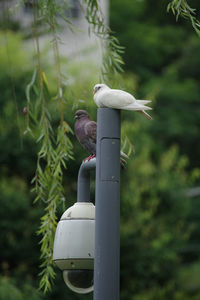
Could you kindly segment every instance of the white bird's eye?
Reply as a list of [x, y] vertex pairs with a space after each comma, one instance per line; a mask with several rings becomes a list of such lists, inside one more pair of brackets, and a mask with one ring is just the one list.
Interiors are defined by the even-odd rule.
[[102, 87], [100, 86], [95, 86], [94, 90], [94, 94]]

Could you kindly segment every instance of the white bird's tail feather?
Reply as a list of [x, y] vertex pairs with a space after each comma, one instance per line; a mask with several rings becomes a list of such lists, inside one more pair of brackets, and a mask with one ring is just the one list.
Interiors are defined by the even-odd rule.
[[147, 119], [152, 120], [152, 118], [147, 112], [143, 111], [137, 111], [141, 114], [144, 115]]
[[151, 102], [151, 100], [136, 100], [138, 104], [142, 104], [143, 105], [147, 104]]
[[122, 109], [129, 110], [141, 111], [145, 110], [143, 111], [148, 110], [152, 110], [152, 108], [148, 106], [139, 104], [132, 103], [126, 106], [123, 106]]

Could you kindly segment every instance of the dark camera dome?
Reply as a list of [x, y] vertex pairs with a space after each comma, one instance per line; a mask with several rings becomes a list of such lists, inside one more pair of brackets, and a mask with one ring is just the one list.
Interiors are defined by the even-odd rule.
[[93, 270], [64, 270], [63, 273], [63, 277], [66, 285], [73, 291], [77, 293], [83, 294], [88, 293], [93, 291]]

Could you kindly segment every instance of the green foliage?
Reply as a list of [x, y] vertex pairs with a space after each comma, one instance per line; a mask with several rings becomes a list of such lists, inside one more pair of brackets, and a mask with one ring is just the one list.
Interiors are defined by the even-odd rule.
[[101, 39], [102, 53], [103, 53], [102, 58], [101, 77], [101, 81], [106, 81], [110, 80], [113, 76], [118, 74], [118, 73], [123, 71], [122, 66], [124, 64], [123, 60], [121, 56], [124, 52], [124, 47], [120, 46], [118, 39], [113, 35], [113, 33], [109, 27], [105, 22], [104, 18], [98, 4], [97, 0], [92, 1], [88, 0], [83, 0], [86, 5], [86, 13], [85, 17], [91, 27], [94, 34]]
[[[34, 33], [37, 51], [37, 79], [35, 71], [26, 91], [27, 101], [27, 126], [26, 133], [34, 131], [32, 128], [39, 128], [39, 134], [36, 138], [41, 147], [38, 154], [36, 173], [32, 183], [35, 183], [35, 189], [36, 197], [35, 201], [41, 200], [46, 204], [45, 213], [41, 219], [41, 225], [38, 234], [42, 236], [41, 243], [41, 257], [43, 261], [41, 265], [43, 269], [40, 275], [42, 276], [40, 286], [45, 292], [51, 288], [51, 280], [54, 279], [55, 275], [52, 265], [52, 256], [54, 236], [57, 223], [56, 211], [60, 202], [65, 202], [62, 183], [63, 177], [63, 171], [66, 167], [66, 161], [73, 159], [72, 144], [70, 140], [69, 135], [72, 131], [68, 123], [64, 122], [64, 104], [65, 100], [64, 96], [63, 79], [61, 72], [58, 42], [59, 44], [59, 37], [57, 32], [59, 28], [58, 15], [62, 17], [71, 28], [72, 24], [65, 16], [66, 7], [64, 2], [44, 0], [39, 0], [37, 4], [33, 0], [34, 28]], [[112, 35], [108, 26], [106, 26], [97, 1], [85, 1], [86, 7], [86, 18], [89, 24], [92, 25], [93, 32], [103, 40], [103, 50], [106, 46], [106, 54], [103, 59], [102, 73], [104, 77], [112, 72], [117, 73], [121, 70], [122, 61], [120, 54], [122, 50], [117, 39]], [[38, 22], [40, 20], [40, 25], [47, 26], [52, 36], [52, 45], [54, 53], [55, 65], [57, 73], [57, 94], [53, 96], [49, 90], [48, 83], [46, 76], [42, 68], [41, 55], [39, 41], [39, 35]], [[60, 114], [60, 123], [56, 132], [52, 124], [52, 120], [51, 113], [48, 102], [51, 99], [56, 99], [58, 103], [58, 107]], [[32, 135], [38, 135], [33, 132]]]
[[40, 131], [39, 136], [36, 141], [40, 143], [41, 147], [38, 154], [36, 174], [32, 181], [35, 185], [34, 192], [36, 193], [36, 197], [35, 201], [41, 200], [46, 204], [45, 213], [41, 219], [41, 225], [38, 234], [42, 235], [41, 246], [41, 257], [43, 261], [41, 265], [44, 269], [40, 274], [42, 277], [40, 284], [40, 288], [44, 288], [45, 293], [50, 287], [50, 280], [54, 278], [55, 274], [52, 267], [52, 256], [54, 236], [57, 224], [57, 219], [56, 214], [58, 203], [65, 201], [62, 182], [63, 172], [63, 168], [66, 168], [66, 161], [73, 158], [72, 155], [72, 144], [67, 134], [72, 131], [68, 125], [66, 130], [66, 125], [63, 121], [58, 127], [55, 140], [55, 134], [51, 124], [50, 113], [45, 103], [49, 100], [50, 94], [48, 90], [47, 81], [44, 81], [44, 73], [42, 73], [41, 89], [38, 89], [37, 85], [34, 84], [35, 73], [30, 83], [27, 87], [28, 109], [30, 111], [30, 93], [32, 91], [28, 88], [32, 85], [36, 94], [35, 97], [39, 103], [36, 107], [42, 107], [41, 113], [36, 111], [37, 116], [30, 113], [33, 117], [33, 119], [36, 125], [40, 124]]
[[[4, 31], [6, 32], [1, 32], [0, 39], [1, 48], [0, 46], [1, 67], [3, 68], [4, 72], [4, 73], [1, 73], [1, 79], [2, 81], [5, 77], [5, 73], [6, 74], [8, 77], [11, 72], [12, 76], [17, 79], [23, 71], [25, 73], [28, 69], [28, 63], [30, 58], [28, 53], [27, 55], [25, 49], [21, 49], [21, 40], [22, 36], [20, 33], [16, 33], [15, 38], [13, 35], [11, 31]], [[24, 64], [22, 64], [23, 58], [24, 60]]]
[[25, 283], [21, 291], [17, 286], [16, 283], [9, 279], [5, 277], [0, 277], [0, 300], [10, 300], [14, 299], [19, 300], [24, 300], [28, 298], [28, 299], [33, 300], [38, 300], [42, 299], [41, 295], [39, 293], [36, 289], [32, 288], [31, 285], [26, 284]]
[[[121, 282], [122, 292], [121, 299], [135, 299], [130, 295], [137, 295], [138, 299], [142, 290], [153, 294], [146, 299], [151, 299], [159, 293], [159, 288], [162, 292], [162, 299], [166, 299], [169, 295], [168, 290], [163, 288], [176, 280], [180, 261], [178, 250], [186, 243], [189, 236], [190, 230], [183, 221], [187, 215], [188, 208], [190, 204], [188, 199], [184, 196], [183, 189], [188, 179], [184, 171], [187, 160], [183, 157], [178, 159], [178, 151], [176, 147], [172, 147], [167, 151], [162, 154], [157, 162], [153, 161], [148, 146], [136, 154], [135, 158], [127, 167], [134, 170], [131, 176], [122, 178], [122, 224], [121, 231], [122, 239], [121, 256], [122, 278]], [[174, 291], [174, 286], [170, 292], [172, 298]], [[127, 267], [130, 263], [133, 269]], [[135, 133], [136, 140], [138, 133]]]
[[[153, 100], [153, 121], [149, 122], [136, 113], [122, 112], [122, 142], [126, 150], [131, 143], [132, 152], [125, 171], [121, 175], [121, 299], [137, 299], [152, 300], [156, 299], [195, 300], [199, 299], [200, 291], [198, 278], [199, 266], [199, 198], [188, 199], [185, 193], [185, 189], [199, 184], [200, 173], [199, 168], [199, 78], [199, 40], [184, 23], [176, 24], [173, 17], [166, 14], [166, 1], [146, 0], [142, 1], [130, 0], [116, 0], [111, 3], [111, 28], [117, 32], [120, 42], [126, 46], [125, 59], [127, 72], [117, 78], [114, 87], [124, 89], [134, 94], [137, 98]], [[92, 87], [97, 82], [99, 69], [87, 61], [75, 65], [70, 59], [59, 60], [58, 44], [59, 40], [54, 4], [63, 6], [64, 1], [50, 3], [51, 10], [42, 7], [48, 1], [37, 1], [42, 9], [35, 11], [35, 19], [34, 32], [38, 48], [37, 63], [35, 72], [30, 62], [35, 62], [32, 53], [26, 51], [20, 34], [5, 32], [0, 35], [3, 46], [0, 50], [0, 88], [1, 92], [0, 131], [0, 156], [1, 168], [0, 172], [1, 208], [0, 219], [2, 248], [1, 257], [0, 299], [64, 299], [92, 299], [92, 295], [76, 295], [66, 288], [59, 270], [56, 275], [52, 263], [52, 246], [56, 223], [65, 208], [76, 202], [76, 184], [78, 169], [82, 160], [87, 155], [70, 131], [74, 124], [73, 114], [76, 109], [87, 109], [92, 118], [96, 120], [96, 109], [92, 97]], [[45, 59], [46, 54], [41, 51], [38, 42], [38, 17], [52, 34], [55, 65]], [[42, 295], [36, 290], [39, 284], [38, 271], [39, 257], [42, 252], [42, 265], [40, 286], [45, 290], [49, 289], [52, 281], [51, 292]], [[99, 25], [91, 18], [91, 29], [103, 38], [105, 33], [101, 31], [101, 14], [96, 10]], [[62, 73], [67, 74], [68, 86], [66, 85]], [[37, 199], [37, 205], [32, 205], [34, 195]], [[26, 105], [28, 114], [21, 114]], [[33, 187], [38, 194], [29, 193]], [[20, 133], [25, 132], [21, 144]], [[114, 34], [108, 30], [108, 38]], [[19, 123], [16, 117], [16, 107], [18, 112]], [[94, 0], [88, 5], [96, 5]], [[34, 184], [30, 183], [34, 176]], [[72, 143], [74, 160], [72, 158]]]
[[[199, 197], [194, 200], [188, 200], [183, 192], [188, 186], [199, 185], [199, 180], [192, 175], [199, 166], [199, 121], [200, 117], [199, 102], [200, 91], [199, 86], [199, 49], [200, 45], [198, 37], [193, 36], [187, 25], [174, 24], [174, 20], [164, 15], [164, 1], [133, 1], [125, 0], [122, 6], [120, 1], [111, 1], [111, 28], [116, 31], [120, 42], [127, 48], [124, 57], [126, 70], [137, 74], [132, 79], [132, 85], [129, 75], [126, 89], [133, 93], [137, 98], [153, 100], [153, 122], [147, 125], [136, 116], [134, 124], [129, 114], [124, 114], [123, 129], [133, 141], [135, 152], [133, 161], [128, 163], [128, 172], [122, 178], [122, 209], [121, 232], [122, 236], [121, 249], [121, 299], [199, 299], [199, 285], [195, 285], [195, 290], [191, 288], [193, 282], [185, 288], [190, 276], [189, 271], [199, 258], [198, 249], [199, 234], [197, 229], [200, 225], [198, 221]], [[183, 278], [181, 265], [186, 263]], [[199, 3], [195, 2], [198, 10]]]
[[183, 17], [183, 18], [187, 19], [191, 22], [192, 26], [196, 32], [199, 37], [200, 37], [200, 22], [196, 17], [196, 9], [190, 7], [186, 0], [173, 0], [168, 4], [167, 9], [168, 13], [171, 9], [174, 15], [176, 15], [176, 20], [178, 20], [179, 16]]

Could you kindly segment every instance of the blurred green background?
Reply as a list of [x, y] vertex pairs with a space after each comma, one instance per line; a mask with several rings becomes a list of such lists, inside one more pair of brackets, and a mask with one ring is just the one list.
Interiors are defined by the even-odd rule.
[[[151, 99], [153, 108], [151, 122], [134, 112], [122, 112], [122, 145], [126, 135], [135, 149], [128, 160], [126, 171], [121, 172], [121, 300], [196, 300], [200, 299], [200, 196], [189, 195], [192, 188], [200, 186], [200, 54], [200, 40], [193, 30], [190, 23], [182, 19], [177, 23], [173, 15], [166, 12], [167, 0], [110, 0], [110, 26], [125, 48], [124, 58], [125, 64], [125, 71], [115, 88], [122, 88], [132, 93], [139, 99]], [[32, 77], [35, 54], [24, 47], [24, 39], [27, 38], [17, 22], [1, 22], [0, 41], [0, 160], [1, 164], [0, 175], [0, 248], [0, 300], [79, 299], [92, 299], [92, 295], [75, 295], [64, 285], [61, 272], [57, 269], [57, 275], [51, 292], [44, 295], [38, 290], [40, 255], [39, 238], [36, 234], [44, 208], [42, 203], [33, 204], [33, 198], [31, 180], [34, 176], [39, 145], [35, 141], [35, 137], [28, 134], [22, 134], [26, 129], [26, 117], [22, 112], [26, 102], [25, 89]], [[96, 107], [92, 98], [92, 87], [98, 80], [98, 69], [86, 60], [78, 64], [66, 58], [62, 60], [62, 70], [66, 75], [68, 83], [64, 96], [66, 100], [64, 116], [72, 128], [74, 124], [73, 113], [78, 108], [87, 109], [93, 119], [96, 120]], [[75, 137], [71, 135], [75, 160], [69, 162], [64, 174], [64, 182], [67, 208], [76, 201], [76, 183], [79, 166], [87, 154], [80, 146]], [[43, 59], [43, 66], [53, 96], [56, 89], [54, 68], [47, 59]], [[55, 112], [52, 124], [58, 123], [59, 113], [56, 109], [55, 101], [49, 100], [49, 110]], [[200, 2], [195, 0], [192, 4], [200, 13]], [[65, 208], [62, 206], [58, 208], [58, 218]], [[94, 181], [92, 196], [94, 200]]]

